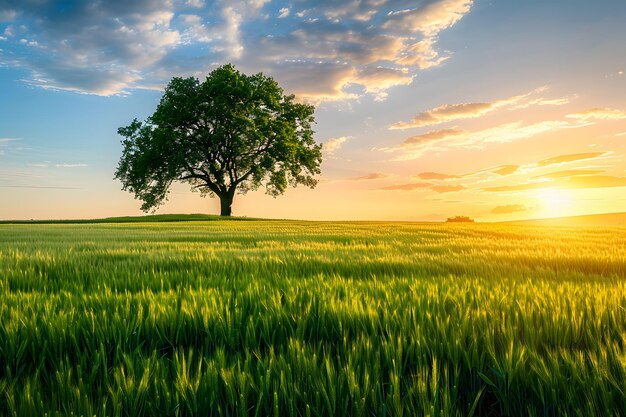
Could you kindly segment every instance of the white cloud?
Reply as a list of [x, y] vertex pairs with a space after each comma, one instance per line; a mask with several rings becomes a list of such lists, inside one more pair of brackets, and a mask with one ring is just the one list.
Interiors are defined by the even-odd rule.
[[188, 6], [196, 8], [202, 8], [206, 5], [205, 4], [204, 0], [187, 0], [186, 3]]
[[323, 148], [322, 148], [324, 152], [327, 156], [331, 156], [343, 146], [343, 145], [349, 138], [345, 136], [341, 136], [343, 137], [333, 138], [328, 140], [323, 143]]
[[408, 9], [396, 11], [389, 14], [387, 21], [383, 24], [383, 28], [392, 28], [397, 31], [401, 31], [409, 34], [418, 31], [427, 36], [431, 37], [436, 35], [441, 31], [453, 25], [469, 12], [474, 0], [441, 0], [426, 3], [413, 9]]
[[0, 138], [0, 156], [4, 155], [6, 154], [6, 150], [18, 150], [20, 149], [13, 146], [12, 146], [14, 142], [17, 142], [22, 140], [19, 138]]
[[398, 64], [417, 67], [420, 69], [426, 69], [440, 65], [450, 57], [446, 56], [442, 57], [434, 48], [435, 39], [427, 38], [416, 42], [404, 49], [403, 53], [399, 58], [394, 61]]
[[240, 38], [239, 26], [241, 25], [242, 19], [242, 15], [237, 12], [233, 7], [227, 7], [223, 9], [223, 15], [225, 22], [225, 32], [226, 48], [225, 50], [227, 54], [236, 59], [240, 57], [244, 49], [243, 45]]
[[366, 92], [373, 94], [376, 100], [380, 101], [385, 99], [387, 95], [387, 90], [392, 87], [411, 84], [413, 80], [413, 76], [409, 75], [408, 71], [382, 67], [369, 67], [361, 70], [353, 82], [364, 86]]
[[63, 163], [59, 164], [56, 164], [55, 167], [58, 168], [75, 168], [86, 167], [89, 165], [82, 163]]
[[288, 17], [290, 13], [290, 9], [286, 7], [284, 7], [279, 10], [278, 18], [284, 18]]

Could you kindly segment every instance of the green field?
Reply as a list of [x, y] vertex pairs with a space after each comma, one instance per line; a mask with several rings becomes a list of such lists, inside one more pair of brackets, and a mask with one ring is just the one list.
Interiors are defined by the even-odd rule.
[[626, 416], [626, 228], [552, 228], [526, 225], [306, 222], [286, 221], [217, 221], [169, 223], [35, 224], [0, 224], [0, 415], [5, 416], [463, 416]]

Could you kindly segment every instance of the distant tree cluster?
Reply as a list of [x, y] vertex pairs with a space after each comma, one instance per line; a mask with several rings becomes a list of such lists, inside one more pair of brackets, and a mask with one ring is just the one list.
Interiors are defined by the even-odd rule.
[[456, 217], [451, 217], [447, 218], [446, 222], [474, 222], [474, 220], [469, 217], [465, 216], [454, 216]]

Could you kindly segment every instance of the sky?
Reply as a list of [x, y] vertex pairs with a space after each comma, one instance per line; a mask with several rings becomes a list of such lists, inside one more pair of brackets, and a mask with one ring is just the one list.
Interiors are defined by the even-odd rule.
[[[316, 106], [315, 140], [324, 145], [322, 169], [317, 188], [295, 187], [275, 199], [262, 190], [234, 197], [233, 214], [238, 216], [322, 220], [441, 220], [461, 214], [484, 222], [626, 211], [626, 0], [344, 0], [222, 0], [63, 0], [0, 0], [0, 219], [58, 219], [140, 215], [140, 203], [113, 178], [122, 149], [116, 129], [153, 114], [166, 84], [174, 76], [195, 76], [201, 80], [215, 67], [229, 62], [247, 74], [261, 72], [276, 79], [286, 92]], [[219, 201], [191, 192], [187, 186], [175, 183], [167, 202], [156, 213], [219, 213]]]

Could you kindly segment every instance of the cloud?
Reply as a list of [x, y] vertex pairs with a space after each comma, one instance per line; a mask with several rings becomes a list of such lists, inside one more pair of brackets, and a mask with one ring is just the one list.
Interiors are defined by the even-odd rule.
[[438, 193], [443, 193], [454, 192], [462, 190], [467, 188], [461, 185], [434, 185], [430, 188], [434, 191]]
[[573, 169], [571, 170], [566, 170], [548, 173], [532, 177], [531, 179], [554, 179], [570, 177], [582, 175], [591, 175], [598, 174], [604, 172], [603, 170], [581, 169]]
[[10, 22], [14, 20], [17, 16], [17, 11], [9, 8], [2, 8], [2, 6], [0, 6], [0, 22]]
[[73, 168], [86, 167], [89, 165], [82, 163], [63, 163], [59, 164], [56, 164], [55, 167], [58, 168]]
[[403, 50], [402, 56], [394, 61], [398, 64], [403, 65], [413, 66], [423, 70], [441, 65], [442, 63], [450, 58], [449, 56], [440, 56], [438, 52], [434, 49], [435, 40], [431, 38], [427, 38], [416, 42]]
[[13, 149], [12, 144], [21, 140], [20, 138], [0, 138], [0, 156], [1, 156], [5, 154], [5, 150]]
[[77, 190], [81, 188], [74, 187], [70, 187], [48, 186], [41, 186], [19, 185], [0, 185], [1, 188], [12, 188], [43, 189], [49, 189], [70, 190]]
[[428, 183], [421, 182], [419, 183], [414, 183], [402, 184], [392, 185], [384, 187], [378, 188], [380, 190], [386, 190], [393, 191], [397, 190], [406, 191], [410, 191], [419, 189], [430, 188], [432, 184]]
[[511, 185], [488, 187], [482, 189], [483, 191], [492, 192], [504, 192], [521, 191], [540, 188], [548, 188], [554, 185], [547, 182], [537, 182], [535, 183], [523, 183]]
[[388, 176], [387, 174], [379, 173], [370, 173], [365, 175], [350, 178], [348, 179], [356, 181], [369, 180], [375, 180], [387, 178]]
[[503, 176], [510, 175], [518, 171], [519, 167], [518, 165], [503, 165], [501, 166], [496, 168], [493, 172], [499, 175]]
[[323, 150], [326, 155], [330, 156], [334, 155], [335, 152], [340, 149], [343, 145], [349, 138], [345, 136], [341, 136], [343, 137], [333, 138], [328, 140], [323, 143]]
[[206, 5], [205, 4], [204, 0], [187, 0], [185, 4], [191, 7], [196, 8], [202, 8]]
[[353, 82], [360, 85], [364, 86], [366, 92], [374, 95], [376, 100], [379, 101], [384, 100], [387, 96], [387, 90], [392, 87], [411, 84], [413, 77], [405, 70], [399, 70], [390, 68], [378, 67], [368, 67], [361, 70]]
[[129, 1], [114, 0], [106, 2], [77, 2], [62, 7], [56, 2], [16, 2], [19, 24], [25, 29], [21, 36], [22, 44], [17, 40], [10, 45], [11, 54], [0, 56], [0, 62], [13, 67], [18, 67], [31, 71], [29, 83], [39, 87], [107, 95], [120, 93], [143, 78], [141, 73], [157, 64], [168, 52], [178, 44], [180, 37], [179, 32], [171, 27], [173, 13], [171, 0], [147, 0]]
[[0, 18], [13, 21], [5, 30], [0, 65], [23, 69], [29, 72], [28, 83], [37, 87], [103, 95], [127, 93], [134, 89], [162, 88], [172, 76], [202, 76], [219, 62], [230, 61], [248, 72], [262, 70], [304, 100], [312, 102], [354, 100], [367, 94], [381, 101], [392, 87], [409, 85], [419, 71], [439, 65], [450, 57], [437, 51], [438, 36], [470, 12], [473, 0], [428, 0], [418, 5], [411, 1], [357, 0], [343, 2], [306, 0], [283, 4], [270, 11], [269, 0], [204, 1], [200, 0], [124, 0], [69, 2], [59, 0], [27, 1], [7, 0], [8, 7], [0, 7]]
[[10, 179], [17, 178], [42, 178], [42, 175], [30, 172], [10, 171], [4, 171], [0, 170], [0, 178], [12, 178]]
[[390, 126], [390, 130], [415, 128], [440, 124], [459, 120], [477, 118], [494, 111], [503, 108], [511, 110], [515, 109], [528, 107], [534, 105], [559, 105], [566, 104], [570, 101], [566, 98], [546, 100], [548, 99], [538, 98], [531, 99], [532, 96], [539, 92], [545, 91], [545, 88], [539, 88], [528, 93], [490, 102], [482, 102], [451, 104], [447, 104], [437, 107], [418, 114], [409, 122], [396, 122]]
[[420, 32], [426, 36], [432, 37], [437, 35], [441, 31], [453, 25], [469, 12], [474, 0], [444, 0], [442, 1], [432, 1], [425, 3], [418, 7], [411, 9], [398, 10], [390, 13], [386, 21], [383, 25], [383, 28], [390, 29], [408, 34], [412, 34], [416, 31]]
[[127, 87], [140, 80], [139, 76], [116, 71], [96, 68], [92, 69], [73, 68], [70, 66], [56, 66], [50, 65], [44, 74], [40, 69], [34, 67], [30, 69], [32, 74], [31, 78], [25, 81], [27, 84], [47, 90], [58, 91], [69, 91], [79, 93], [107, 96], [113, 95], [125, 92]]
[[394, 147], [374, 148], [381, 151], [401, 153], [393, 160], [402, 161], [417, 159], [429, 151], [437, 150], [439, 151], [463, 148], [473, 148], [482, 149], [490, 143], [506, 143], [529, 138], [541, 134], [564, 129], [576, 128], [588, 125], [584, 122], [553, 121], [549, 120], [525, 125], [521, 121], [503, 124], [494, 127], [476, 131], [465, 131], [455, 128], [432, 131], [425, 134], [409, 137], [401, 144]]
[[566, 117], [586, 121], [593, 120], [619, 120], [626, 119], [626, 112], [620, 110], [608, 108], [593, 108], [580, 112], [566, 115]]
[[392, 125], [389, 129], [405, 129], [435, 125], [450, 121], [477, 117], [491, 111], [496, 108], [494, 103], [465, 103], [463, 104], [444, 105], [419, 114], [414, 117], [412, 121], [408, 122], [398, 122]]
[[299, 62], [292, 62], [286, 65], [271, 66], [269, 70], [264, 72], [270, 73], [277, 79], [286, 90], [297, 95], [302, 101], [318, 104], [323, 101], [340, 101], [358, 98], [358, 94], [347, 92], [346, 88], [356, 76], [356, 70], [352, 67], [348, 65], [340, 63], [321, 63]]
[[491, 213], [496, 214], [506, 214], [518, 212], [526, 211], [529, 209], [525, 206], [520, 204], [513, 204], [509, 205], [497, 206], [496, 207], [492, 209]]
[[581, 175], [564, 178], [558, 178], [554, 180], [522, 183], [513, 185], [483, 188], [483, 191], [492, 192], [510, 192], [546, 188], [563, 188], [568, 189], [591, 188], [599, 188], [622, 187], [626, 187], [626, 177], [619, 177], [600, 175]]
[[[371, 29], [364, 27], [350, 28], [344, 23], [314, 21], [316, 22], [300, 22], [297, 29], [285, 35], [254, 37], [250, 49], [253, 59], [267, 73], [273, 76], [290, 91], [294, 92], [301, 100], [314, 102], [356, 99], [364, 94], [369, 94], [379, 101], [385, 99], [389, 88], [411, 84], [415, 74], [406, 68], [397, 68], [392, 61], [398, 57], [403, 47], [403, 40], [397, 37], [380, 33], [376, 28]], [[349, 87], [353, 87], [351, 93], [345, 92]]]
[[428, 180], [440, 180], [451, 179], [460, 178], [458, 175], [446, 174], [443, 173], [429, 172], [418, 173], [417, 177], [421, 179]]
[[50, 166], [50, 162], [48, 161], [45, 161], [41, 162], [29, 163], [28, 166], [36, 168], [47, 168]]
[[537, 162], [537, 165], [541, 167], [551, 165], [567, 163], [577, 161], [596, 158], [607, 154], [604, 152], [590, 152], [586, 153], [566, 154], [552, 157]]
[[[387, 152], [412, 151], [411, 155], [415, 155], [416, 152], [422, 151], [428, 146], [432, 146], [437, 143], [465, 135], [466, 131], [456, 128], [449, 129], [444, 129], [432, 131], [419, 135], [413, 136], [406, 138], [402, 144], [393, 147], [373, 148], [375, 150]], [[416, 158], [410, 157], [407, 159], [414, 159]], [[401, 160], [404, 157], [400, 157]]]
[[222, 15], [225, 22], [224, 38], [225, 42], [224, 48], [218, 49], [220, 51], [225, 51], [230, 58], [236, 59], [241, 57], [244, 47], [241, 40], [240, 27], [243, 16], [234, 9], [236, 8], [228, 6], [222, 10]]
[[602, 175], [587, 175], [585, 176], [577, 176], [570, 178], [563, 182], [563, 187], [568, 188], [597, 188], [618, 187], [622, 187], [626, 186], [626, 177], [618, 177]]

